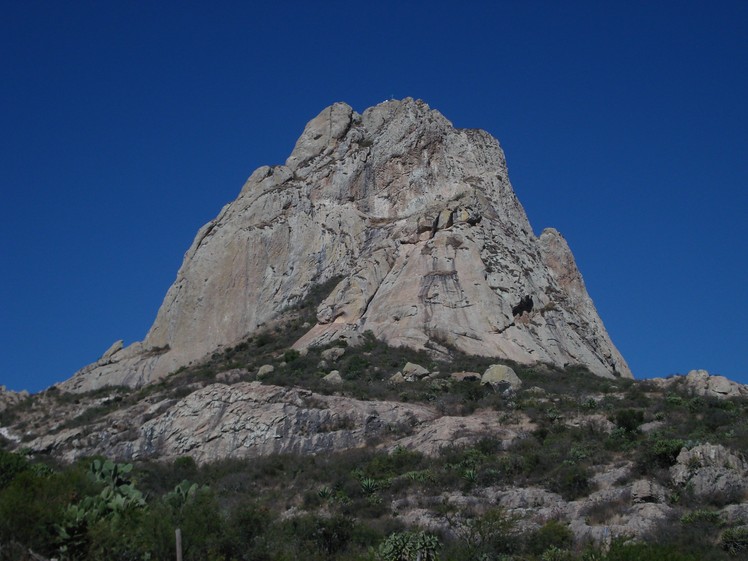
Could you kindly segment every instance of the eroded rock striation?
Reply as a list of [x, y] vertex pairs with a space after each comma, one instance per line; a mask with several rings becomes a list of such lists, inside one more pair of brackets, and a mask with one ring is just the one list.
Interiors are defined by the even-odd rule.
[[344, 278], [318, 308], [318, 321], [295, 346], [301, 348], [368, 331], [389, 343], [444, 352], [449, 346], [471, 353], [528, 363], [543, 361], [557, 365], [584, 364], [598, 375], [632, 377], [627, 364], [612, 343], [590, 299], [565, 239], [551, 228], [536, 237], [508, 179], [504, 155], [497, 140], [482, 130], [458, 129], [425, 102], [411, 99], [387, 101], [359, 114], [345, 103], [335, 103], [309, 122], [285, 165], [263, 166], [252, 174], [236, 199], [199, 231], [144, 341], [125, 347], [115, 343], [99, 361], [83, 369], [61, 386], [67, 391], [84, 391], [107, 385], [143, 386], [224, 346], [235, 344], [305, 297], [312, 287], [336, 277]]

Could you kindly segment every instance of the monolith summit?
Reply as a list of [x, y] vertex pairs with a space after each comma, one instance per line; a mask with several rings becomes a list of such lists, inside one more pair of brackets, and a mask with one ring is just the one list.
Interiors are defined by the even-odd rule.
[[599, 376], [632, 376], [627, 364], [612, 343], [588, 294], [567, 243], [557, 231], [549, 228], [536, 237], [508, 179], [504, 155], [497, 140], [481, 130], [455, 128], [446, 118], [420, 100], [386, 101], [359, 114], [344, 103], [333, 104], [308, 123], [285, 165], [263, 166], [252, 173], [238, 197], [198, 232], [145, 340], [126, 347], [116, 343], [96, 362], [82, 369], [61, 386], [68, 391], [84, 391], [107, 385], [142, 386], [226, 346], [236, 344], [306, 296], [312, 287], [336, 277], [342, 279], [318, 308], [317, 323], [294, 345], [299, 348], [346, 337], [352, 344], [365, 330], [390, 343], [445, 352], [448, 348], [525, 363], [582, 364]]

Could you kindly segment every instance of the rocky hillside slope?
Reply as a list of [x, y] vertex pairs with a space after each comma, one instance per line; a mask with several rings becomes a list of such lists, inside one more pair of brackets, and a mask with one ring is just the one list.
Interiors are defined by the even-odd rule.
[[581, 363], [597, 375], [631, 377], [631, 372], [610, 339], [588, 295], [572, 255], [562, 235], [550, 228], [536, 238], [509, 182], [504, 156], [498, 142], [484, 131], [457, 129], [439, 113], [419, 100], [386, 101], [359, 114], [342, 102], [327, 108], [307, 125], [285, 165], [261, 167], [251, 175], [237, 199], [198, 232], [145, 340], [126, 347], [117, 342], [95, 363], [81, 370], [61, 388], [75, 393], [112, 385], [140, 387], [238, 342], [274, 321], [318, 285], [341, 277], [319, 307], [316, 319], [294, 345], [297, 350], [341, 339], [354, 341], [367, 331], [394, 346], [404, 345], [444, 355], [451, 349], [523, 363], [547, 362], [560, 367]]
[[[453, 352], [448, 360], [415, 349], [391, 347], [367, 334], [355, 348], [340, 341], [299, 351], [287, 346], [305, 331], [317, 306], [307, 303], [279, 324], [209, 358], [137, 390], [117, 386], [72, 394], [52, 388], [38, 395], [14, 396], [0, 413], [0, 447], [44, 460], [80, 462], [97, 455], [135, 464], [139, 483], [161, 477], [175, 485], [185, 477], [210, 485], [229, 512], [240, 496], [262, 505], [264, 519], [277, 522], [318, 517], [321, 524], [345, 518], [379, 533], [381, 526], [438, 536], [447, 549], [441, 559], [473, 559], [470, 547], [507, 555], [507, 559], [582, 559], [584, 547], [607, 548], [619, 538], [674, 543], [690, 553], [718, 548], [710, 559], [726, 559], [728, 548], [748, 546], [748, 388], [704, 371], [651, 381], [598, 377], [581, 368], [560, 370], [552, 365], [495, 364], [495, 359]], [[489, 524], [480, 531], [497, 532], [496, 540], [464, 543], [477, 524]], [[320, 559], [363, 559], [368, 557], [338, 557], [322, 550]], [[551, 547], [565, 551], [564, 557], [543, 557]], [[466, 558], [447, 552], [458, 545]]]

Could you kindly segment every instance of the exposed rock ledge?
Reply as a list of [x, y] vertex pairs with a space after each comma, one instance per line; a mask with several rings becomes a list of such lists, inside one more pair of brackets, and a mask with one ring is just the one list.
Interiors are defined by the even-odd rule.
[[266, 385], [256, 382], [244, 382], [231, 385], [213, 384], [197, 391], [180, 400], [162, 400], [155, 403], [142, 402], [109, 415], [91, 430], [69, 429], [40, 437], [26, 444], [31, 450], [51, 452], [68, 461], [87, 455], [102, 454], [122, 460], [154, 458], [169, 460], [187, 454], [202, 463], [228, 458], [248, 458], [279, 453], [322, 454], [375, 444], [386, 449], [402, 446], [428, 454], [436, 454], [442, 446], [468, 444], [490, 434], [508, 445], [534, 427], [524, 422], [512, 424], [501, 423], [495, 411], [478, 412], [470, 417], [441, 416], [434, 408], [416, 404], [381, 401], [364, 401], [338, 396], [317, 394], [307, 390]]

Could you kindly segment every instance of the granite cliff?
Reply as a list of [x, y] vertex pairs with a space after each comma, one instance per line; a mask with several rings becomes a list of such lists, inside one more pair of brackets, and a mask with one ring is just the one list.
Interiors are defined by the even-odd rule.
[[458, 129], [422, 100], [387, 101], [358, 114], [345, 103], [335, 103], [309, 122], [284, 165], [260, 167], [250, 176], [237, 199], [224, 207], [216, 218], [199, 230], [145, 340], [125, 347], [118, 341], [96, 362], [82, 369], [60, 386], [67, 391], [81, 392], [109, 385], [144, 386], [219, 349], [234, 345], [265, 326], [307, 295], [311, 288], [338, 276], [343, 278], [318, 308], [317, 321], [295, 344], [297, 350], [343, 338], [353, 342], [366, 330], [393, 346], [403, 345], [445, 355], [451, 347], [468, 353], [525, 363], [545, 362], [561, 367], [579, 363], [603, 377], [632, 377], [628, 365], [612, 343], [588, 295], [568, 245], [559, 232], [549, 228], [536, 237], [508, 179], [505, 158], [497, 140], [482, 130]]

